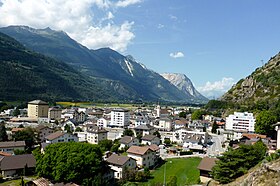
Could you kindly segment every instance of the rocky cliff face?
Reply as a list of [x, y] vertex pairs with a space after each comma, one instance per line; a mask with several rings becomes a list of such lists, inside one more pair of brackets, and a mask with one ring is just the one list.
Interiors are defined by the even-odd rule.
[[242, 79], [235, 85], [225, 94], [221, 98], [222, 100], [235, 102], [242, 103], [250, 103], [259, 101], [270, 102], [274, 102], [279, 100], [280, 96], [280, 53], [279, 53], [273, 57], [262, 67], [258, 68], [249, 76], [244, 79]]
[[171, 83], [178, 88], [178, 89], [191, 96], [195, 99], [199, 99], [205, 101], [209, 100], [208, 99], [202, 95], [197, 91], [193, 85], [193, 84], [189, 78], [184, 74], [174, 73], [164, 73], [160, 75], [162, 76]]

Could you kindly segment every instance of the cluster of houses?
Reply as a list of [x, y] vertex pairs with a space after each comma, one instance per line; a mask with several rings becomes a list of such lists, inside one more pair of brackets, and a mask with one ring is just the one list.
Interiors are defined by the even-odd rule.
[[[9, 118], [5, 123], [8, 128], [13, 128], [9, 131], [11, 135], [19, 130], [24, 130], [16, 127], [20, 125], [33, 127], [41, 145], [41, 152], [44, 153], [44, 149], [50, 144], [65, 142], [84, 142], [96, 144], [105, 139], [114, 140], [118, 139], [120, 144], [119, 149], [126, 151], [126, 155], [114, 154], [108, 152], [104, 157], [112, 171], [111, 177], [117, 179], [121, 179], [125, 168], [137, 170], [154, 167], [160, 157], [160, 148], [167, 140], [171, 143], [178, 144], [180, 151], [194, 151], [202, 153], [206, 152], [208, 144], [212, 140], [209, 134], [214, 120], [218, 126], [218, 131], [225, 139], [232, 140], [237, 140], [242, 143], [254, 143], [258, 139], [263, 139], [271, 149], [276, 149], [276, 140], [269, 139], [266, 136], [254, 134], [254, 130], [255, 120], [252, 113], [235, 113], [224, 119], [211, 116], [205, 116], [203, 120], [198, 120], [192, 121], [190, 115], [185, 118], [178, 117], [179, 113], [186, 110], [175, 108], [162, 108], [158, 105], [153, 108], [140, 108], [133, 110], [129, 110], [121, 108], [79, 108], [75, 107], [71, 108], [63, 109], [57, 106], [50, 108], [47, 102], [39, 100], [35, 100], [28, 103], [28, 108], [22, 111], [19, 117], [9, 117], [10, 111], [4, 111], [1, 115]], [[14, 176], [27, 165], [31, 169], [35, 168], [35, 159], [32, 154], [26, 155], [14, 155], [14, 150], [24, 150], [26, 145], [24, 141], [10, 141], [6, 142], [0, 142], [0, 168], [4, 177]], [[209, 175], [207, 171], [210, 165], [213, 166], [213, 159], [207, 159], [202, 161], [202, 165], [200, 165], [202, 176]], [[133, 132], [133, 136], [124, 136], [123, 133], [127, 128]], [[207, 170], [202, 170], [205, 166]]]

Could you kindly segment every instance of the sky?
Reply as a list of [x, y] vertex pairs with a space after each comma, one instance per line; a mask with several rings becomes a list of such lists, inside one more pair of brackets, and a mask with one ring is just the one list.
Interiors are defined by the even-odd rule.
[[108, 46], [124, 55], [131, 55], [139, 62], [143, 64], [148, 68], [159, 73], [182, 73], [189, 77], [197, 89], [204, 95], [210, 98], [217, 98], [229, 89], [242, 78], [247, 76], [279, 52], [280, 34], [280, 0], [274, 0], [167, 0], [0, 0], [0, 26], [19, 25], [25, 25], [35, 28], [44, 28], [49, 27], [55, 30], [63, 30], [71, 37], [92, 50]]

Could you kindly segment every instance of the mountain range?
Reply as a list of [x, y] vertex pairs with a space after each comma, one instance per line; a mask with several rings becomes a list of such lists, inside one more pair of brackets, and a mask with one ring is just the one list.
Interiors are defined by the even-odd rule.
[[[64, 97], [67, 98], [89, 100], [105, 100], [118, 100], [129, 101], [133, 100], [154, 101], [162, 101], [188, 103], [198, 103], [205, 102], [207, 99], [202, 96], [176, 87], [173, 83], [168, 81], [159, 74], [146, 68], [143, 64], [138, 63], [132, 56], [124, 56], [117, 52], [109, 48], [103, 48], [96, 50], [91, 50], [72, 39], [63, 31], [55, 31], [49, 28], [43, 29], [36, 29], [25, 26], [11, 26], [0, 28], [0, 32], [6, 34], [20, 42], [23, 46], [30, 50], [41, 54], [47, 56], [49, 60], [57, 61], [61, 64], [63, 64], [75, 71], [75, 75], [82, 76], [79, 81], [75, 79], [75, 82], [83, 81], [88, 84], [84, 86], [81, 82], [82, 89], [77, 89], [77, 87], [71, 87], [78, 93], [76, 96]], [[83, 91], [88, 92], [95, 92], [93, 93], [83, 93]]]

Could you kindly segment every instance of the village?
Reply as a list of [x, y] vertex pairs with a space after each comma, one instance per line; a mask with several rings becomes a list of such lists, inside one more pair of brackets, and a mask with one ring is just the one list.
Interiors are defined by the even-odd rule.
[[33, 144], [32, 148], [39, 147], [42, 155], [49, 144], [75, 142], [94, 144], [99, 144], [105, 141], [112, 141], [113, 145], [117, 150], [109, 150], [104, 153], [103, 158], [108, 164], [110, 169], [106, 175], [106, 179], [113, 180], [121, 180], [126, 169], [140, 171], [147, 169], [151, 170], [160, 165], [162, 160], [176, 158], [200, 157], [202, 160], [197, 168], [200, 170], [200, 179], [201, 183], [205, 183], [211, 179], [211, 175], [209, 173], [214, 165], [217, 157], [221, 156], [229, 147], [236, 148], [241, 144], [253, 144], [261, 139], [271, 153], [280, 148], [279, 129], [278, 132], [278, 140], [273, 140], [265, 135], [255, 134], [255, 119], [252, 113], [244, 112], [245, 113], [237, 112], [225, 118], [220, 118], [209, 115], [203, 115], [202, 119], [193, 120], [189, 110], [195, 110], [200, 108], [190, 107], [178, 107], [160, 106], [160, 104], [154, 104], [153, 107], [140, 107], [133, 109], [121, 108], [77, 107], [63, 108], [59, 106], [49, 107], [49, 103], [41, 100], [35, 100], [28, 103], [27, 108], [19, 109], [18, 117], [13, 115], [15, 109], [8, 109], [3, 111], [0, 116], [0, 122], [5, 126], [8, 137], [8, 141], [4, 141], [0, 142], [0, 165], [1, 173], [4, 179], [11, 179], [21, 176], [20, 172], [27, 167], [34, 172], [36, 165], [35, 157], [31, 153], [27, 154], [18, 152], [25, 151], [28, 147], [28, 142], [24, 140], [20, 141], [13, 140], [13, 136], [20, 131], [26, 130], [30, 128], [34, 131], [37, 141]]

